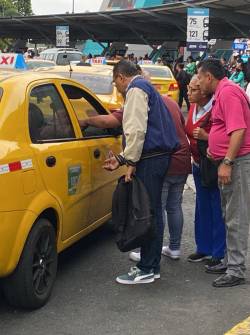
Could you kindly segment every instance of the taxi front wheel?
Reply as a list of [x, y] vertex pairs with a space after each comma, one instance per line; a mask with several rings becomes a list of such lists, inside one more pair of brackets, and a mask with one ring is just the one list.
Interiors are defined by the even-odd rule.
[[19, 262], [13, 274], [8, 277], [4, 280], [4, 294], [9, 304], [15, 307], [33, 309], [40, 308], [46, 303], [50, 296], [56, 276], [57, 268], [57, 260], [56, 237], [54, 228], [50, 222], [46, 219], [40, 217], [33, 227], [28, 237]]

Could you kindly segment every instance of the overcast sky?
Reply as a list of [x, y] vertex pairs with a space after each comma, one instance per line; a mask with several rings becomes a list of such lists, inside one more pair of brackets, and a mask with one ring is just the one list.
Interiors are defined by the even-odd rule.
[[[33, 12], [37, 15], [52, 14], [58, 14], [67, 12], [72, 12], [72, 10], [73, 0], [31, 0]], [[74, 0], [75, 4], [75, 12], [95, 11], [98, 11], [102, 2], [102, 0]]]

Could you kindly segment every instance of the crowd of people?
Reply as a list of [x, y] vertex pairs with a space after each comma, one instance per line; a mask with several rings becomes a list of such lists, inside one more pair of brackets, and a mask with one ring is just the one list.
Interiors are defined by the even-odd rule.
[[[155, 227], [154, 237], [129, 255], [130, 259], [138, 263], [127, 272], [117, 277], [116, 281], [121, 284], [133, 284], [150, 283], [160, 278], [160, 266], [161, 254], [174, 259], [180, 258], [183, 221], [182, 200], [183, 189], [188, 175], [191, 171], [191, 161], [196, 190], [194, 229], [196, 248], [188, 258], [188, 262], [197, 262], [206, 261], [205, 272], [221, 275], [212, 282], [214, 287], [229, 287], [245, 283], [246, 259], [250, 217], [250, 124], [250, 106], [249, 99], [241, 86], [227, 78], [225, 67], [220, 60], [211, 58], [189, 67], [189, 81], [184, 98], [190, 103], [187, 121], [185, 122], [178, 104], [166, 96], [162, 97], [151, 84], [149, 79], [141, 70], [139, 66], [127, 60], [122, 60], [115, 65], [113, 71], [113, 80], [118, 90], [124, 97], [125, 101], [123, 109], [112, 114], [93, 117], [83, 121], [81, 126], [114, 127], [122, 125], [124, 136], [124, 145], [122, 153], [111, 153], [104, 166], [106, 170], [112, 171], [126, 165], [125, 181], [130, 182], [135, 174], [141, 179], [150, 197]], [[167, 222], [169, 231], [169, 245], [163, 245], [164, 226]], [[176, 66], [179, 77], [183, 77], [184, 68], [182, 62]], [[216, 180], [210, 176], [213, 169], [216, 174]], [[210, 163], [213, 168], [206, 168], [205, 161]]]

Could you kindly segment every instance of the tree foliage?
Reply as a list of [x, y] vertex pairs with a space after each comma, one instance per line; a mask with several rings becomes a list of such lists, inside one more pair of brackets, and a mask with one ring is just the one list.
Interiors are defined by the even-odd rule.
[[23, 16], [32, 15], [32, 11], [31, 0], [0, 0], [0, 16], [16, 16], [20, 15]]
[[32, 11], [31, 0], [12, 0], [12, 2], [20, 15], [25, 16], [32, 15]]

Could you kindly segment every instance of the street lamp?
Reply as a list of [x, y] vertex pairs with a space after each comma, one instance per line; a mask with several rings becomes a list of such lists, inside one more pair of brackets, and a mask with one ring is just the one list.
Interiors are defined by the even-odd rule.
[[76, 1], [72, 0], [72, 12], [74, 15], [74, 6], [75, 2]]

